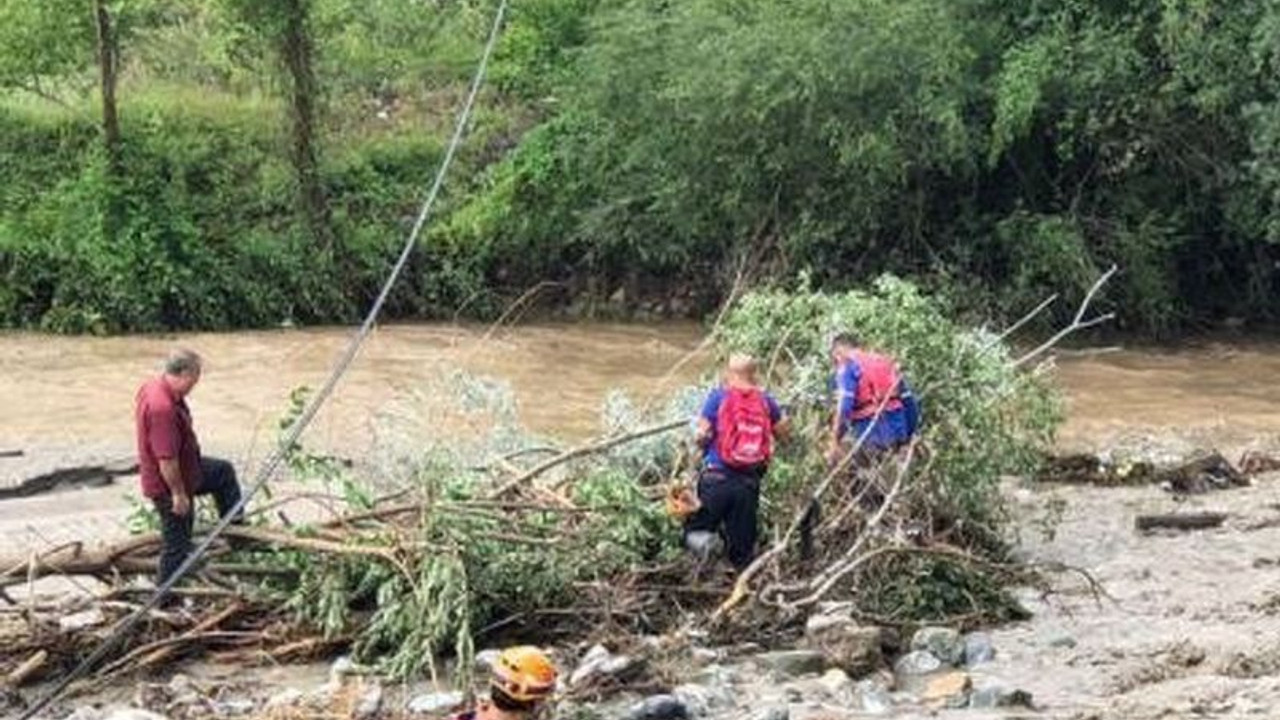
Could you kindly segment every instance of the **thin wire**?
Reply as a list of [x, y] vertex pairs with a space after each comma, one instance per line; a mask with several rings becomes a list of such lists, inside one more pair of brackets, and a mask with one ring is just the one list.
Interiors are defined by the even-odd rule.
[[29, 720], [61, 695], [71, 683], [83, 676], [105, 657], [150, 610], [154, 609], [180, 579], [190, 571], [218, 537], [242, 511], [249, 501], [272, 476], [283, 460], [286, 449], [292, 447], [308, 426], [354, 360], [362, 343], [370, 333], [385, 302], [407, 263], [441, 189], [448, 169], [460, 144], [500, 31], [509, 0], [500, 0], [489, 35], [462, 111], [459, 116], [450, 143], [410, 234], [380, 292], [361, 325], [334, 366], [327, 380], [289, 429], [284, 438], [262, 467], [238, 503], [218, 521], [206, 537], [169, 578], [162, 583], [147, 602], [127, 616], [99, 646], [22, 714], [19, 720]]

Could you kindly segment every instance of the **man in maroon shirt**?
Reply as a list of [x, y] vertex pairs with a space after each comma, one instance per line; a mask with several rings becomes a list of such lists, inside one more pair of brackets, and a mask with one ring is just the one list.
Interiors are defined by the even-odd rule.
[[202, 457], [185, 399], [200, 379], [202, 360], [193, 350], [174, 350], [166, 361], [163, 374], [144, 383], [137, 393], [135, 409], [136, 437], [142, 492], [154, 505], [160, 517], [163, 549], [159, 564], [157, 583], [162, 584], [181, 565], [191, 551], [194, 513], [192, 498], [198, 495], [213, 494], [220, 517], [225, 517], [240, 501], [240, 489], [233, 466], [225, 460]]

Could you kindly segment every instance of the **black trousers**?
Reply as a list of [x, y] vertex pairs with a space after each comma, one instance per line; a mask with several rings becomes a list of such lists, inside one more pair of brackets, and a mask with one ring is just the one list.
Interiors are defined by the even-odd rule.
[[719, 532], [725, 539], [727, 556], [732, 565], [740, 571], [746, 568], [754, 558], [758, 534], [758, 516], [760, 484], [764, 471], [740, 472], [726, 469], [709, 469], [703, 471], [698, 480], [698, 496], [701, 503], [700, 509], [686, 520], [684, 533], [698, 531]]
[[[167, 494], [152, 501], [160, 517], [163, 548], [158, 569], [157, 584], [163, 584], [186, 559], [192, 548], [192, 537], [196, 512], [194, 497], [190, 511], [180, 518], [172, 513], [172, 497]], [[194, 496], [212, 495], [220, 517], [225, 517], [240, 500], [241, 492], [234, 468], [230, 462], [215, 458], [201, 458], [202, 480]]]

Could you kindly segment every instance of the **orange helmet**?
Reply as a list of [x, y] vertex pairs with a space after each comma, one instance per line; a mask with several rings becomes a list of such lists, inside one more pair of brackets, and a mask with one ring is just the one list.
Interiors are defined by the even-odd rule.
[[554, 691], [557, 677], [557, 672], [549, 657], [538, 648], [531, 646], [517, 646], [505, 650], [499, 655], [492, 668], [491, 686], [515, 701], [534, 702], [544, 700]]

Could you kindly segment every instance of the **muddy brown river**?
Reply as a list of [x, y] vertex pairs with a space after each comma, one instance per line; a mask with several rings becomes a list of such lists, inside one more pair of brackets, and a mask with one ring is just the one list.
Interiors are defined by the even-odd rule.
[[[319, 385], [350, 335], [346, 328], [166, 336], [60, 337], [19, 333], [0, 336], [0, 448], [129, 448], [132, 398], [138, 384], [155, 370], [167, 349], [179, 343], [196, 349], [206, 356], [207, 371], [191, 402], [205, 444], [223, 454], [247, 456], [273, 437], [293, 387]], [[622, 325], [580, 324], [524, 326], [492, 333], [487, 329], [444, 325], [398, 325], [381, 328], [368, 340], [359, 358], [309, 432], [309, 443], [354, 454], [364, 449], [374, 421], [398, 400], [415, 397], [454, 368], [505, 379], [517, 394], [520, 420], [534, 430], [579, 440], [598, 432], [602, 399], [611, 388], [620, 388], [643, 400], [695, 379], [708, 360], [696, 352], [703, 334], [696, 324]], [[1242, 446], [1266, 440], [1280, 432], [1280, 343], [1200, 343], [1181, 348], [1136, 349], [1058, 359], [1059, 377], [1068, 397], [1068, 419], [1059, 440], [1066, 447], [1104, 445], [1120, 435], [1142, 432], [1166, 432], [1212, 444]]]

